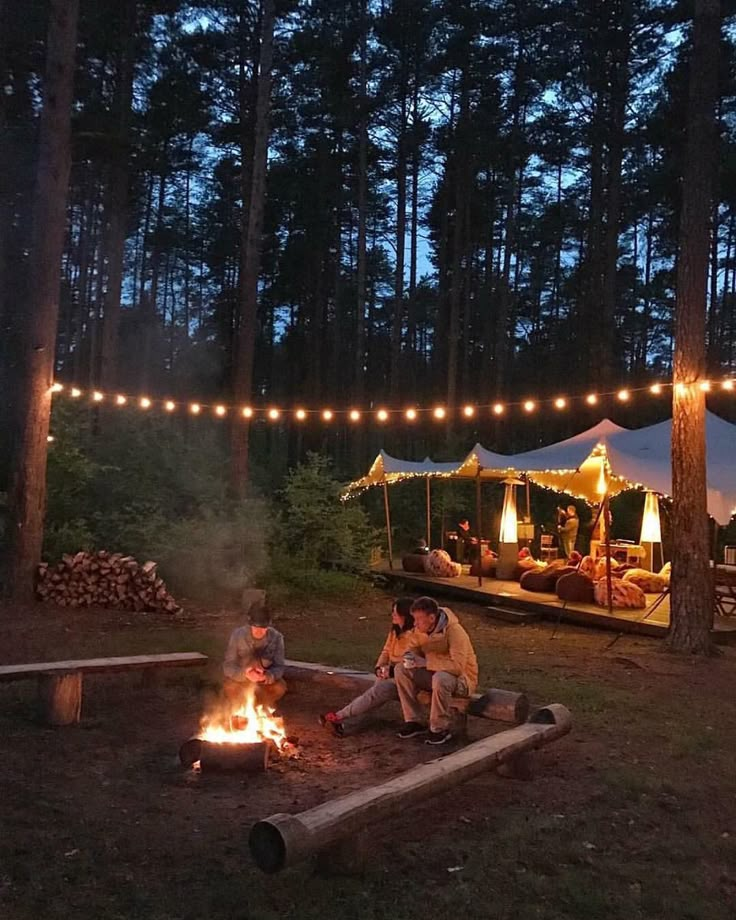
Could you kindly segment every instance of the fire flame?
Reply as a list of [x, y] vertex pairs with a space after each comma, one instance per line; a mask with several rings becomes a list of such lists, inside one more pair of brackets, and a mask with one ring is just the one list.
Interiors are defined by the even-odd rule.
[[198, 737], [212, 743], [252, 744], [271, 740], [279, 751], [284, 747], [286, 740], [286, 732], [282, 718], [273, 715], [273, 710], [256, 703], [252, 693], [247, 694], [241, 704], [232, 710], [208, 715], [203, 718]]

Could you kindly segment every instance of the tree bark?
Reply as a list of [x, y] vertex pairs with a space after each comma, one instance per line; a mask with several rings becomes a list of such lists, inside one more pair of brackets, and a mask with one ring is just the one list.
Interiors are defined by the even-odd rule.
[[715, 165], [716, 123], [715, 119], [721, 23], [720, 0], [696, 0], [694, 25], [693, 52], [690, 63], [689, 103], [677, 280], [675, 331], [672, 442], [672, 477], [673, 493], [672, 536], [671, 621], [667, 645], [674, 650], [703, 654], [712, 653], [711, 631], [714, 608], [707, 512], [705, 427], [705, 395], [698, 385], [705, 372], [705, 335], [711, 202]]
[[71, 112], [79, 0], [51, 0], [47, 38], [44, 101], [40, 119], [39, 156], [33, 209], [32, 240], [28, 264], [27, 309], [22, 350], [23, 355], [21, 397], [17, 444], [12, 467], [9, 499], [11, 543], [9, 573], [9, 591], [15, 601], [30, 601], [33, 597], [35, 572], [41, 556], [46, 492], [47, 439], [49, 430], [60, 286], [60, 267], [65, 228], [66, 206], [71, 160]]
[[[270, 102], [272, 77], [273, 41], [275, 17], [275, 0], [262, 0], [261, 33], [256, 105], [254, 148], [251, 189], [245, 238], [245, 248], [240, 281], [240, 318], [236, 334], [233, 379], [233, 393], [236, 404], [241, 405], [251, 401], [257, 318], [257, 294], [261, 257], [261, 240], [266, 188], [266, 176], [270, 126]], [[244, 497], [247, 485], [249, 461], [249, 425], [247, 419], [238, 419], [231, 427], [231, 449], [230, 486], [232, 494], [240, 498]]]

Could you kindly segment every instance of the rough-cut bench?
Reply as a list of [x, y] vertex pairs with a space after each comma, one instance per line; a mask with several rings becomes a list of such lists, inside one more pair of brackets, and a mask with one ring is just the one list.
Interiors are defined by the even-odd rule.
[[194, 652], [74, 660], [0, 666], [0, 682], [37, 678], [42, 717], [51, 725], [65, 725], [80, 722], [82, 690], [82, 676], [86, 673], [104, 673], [163, 668], [201, 666], [208, 661], [208, 656]]
[[[470, 715], [518, 725], [526, 721], [529, 714], [529, 701], [525, 694], [492, 687], [483, 693], [476, 693], [468, 697], [452, 697], [451, 708], [455, 716], [454, 731], [462, 737], [467, 735], [467, 716]], [[285, 676], [287, 680], [316, 682], [329, 684], [360, 692], [375, 681], [375, 676], [367, 672], [323, 665], [311, 662], [286, 660]], [[420, 691], [418, 698], [427, 706], [432, 698], [428, 691]]]

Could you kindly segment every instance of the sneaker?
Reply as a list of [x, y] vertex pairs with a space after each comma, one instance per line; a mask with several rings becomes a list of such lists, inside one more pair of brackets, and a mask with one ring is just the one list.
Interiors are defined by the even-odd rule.
[[428, 737], [425, 742], [426, 744], [437, 745], [441, 745], [448, 742], [453, 738], [452, 733], [448, 730], [441, 730], [439, 731], [430, 731]]
[[334, 735], [341, 738], [344, 736], [344, 727], [339, 717], [333, 712], [329, 712], [324, 714], [319, 715], [318, 719], [321, 726], [328, 730]]
[[401, 739], [408, 739], [427, 732], [427, 728], [426, 726], [416, 722], [407, 722], [398, 733], [398, 737]]

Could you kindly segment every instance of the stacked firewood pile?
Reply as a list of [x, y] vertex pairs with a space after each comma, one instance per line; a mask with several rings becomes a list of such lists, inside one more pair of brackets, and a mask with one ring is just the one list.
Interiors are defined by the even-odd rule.
[[103, 550], [95, 553], [80, 552], [73, 555], [64, 555], [61, 561], [53, 567], [44, 562], [39, 566], [37, 592], [39, 597], [62, 606], [76, 607], [91, 606], [117, 607], [128, 610], [175, 613], [180, 609], [174, 598], [170, 595], [163, 580], [157, 574], [157, 563], [150, 561], [141, 564], [132, 557]]

